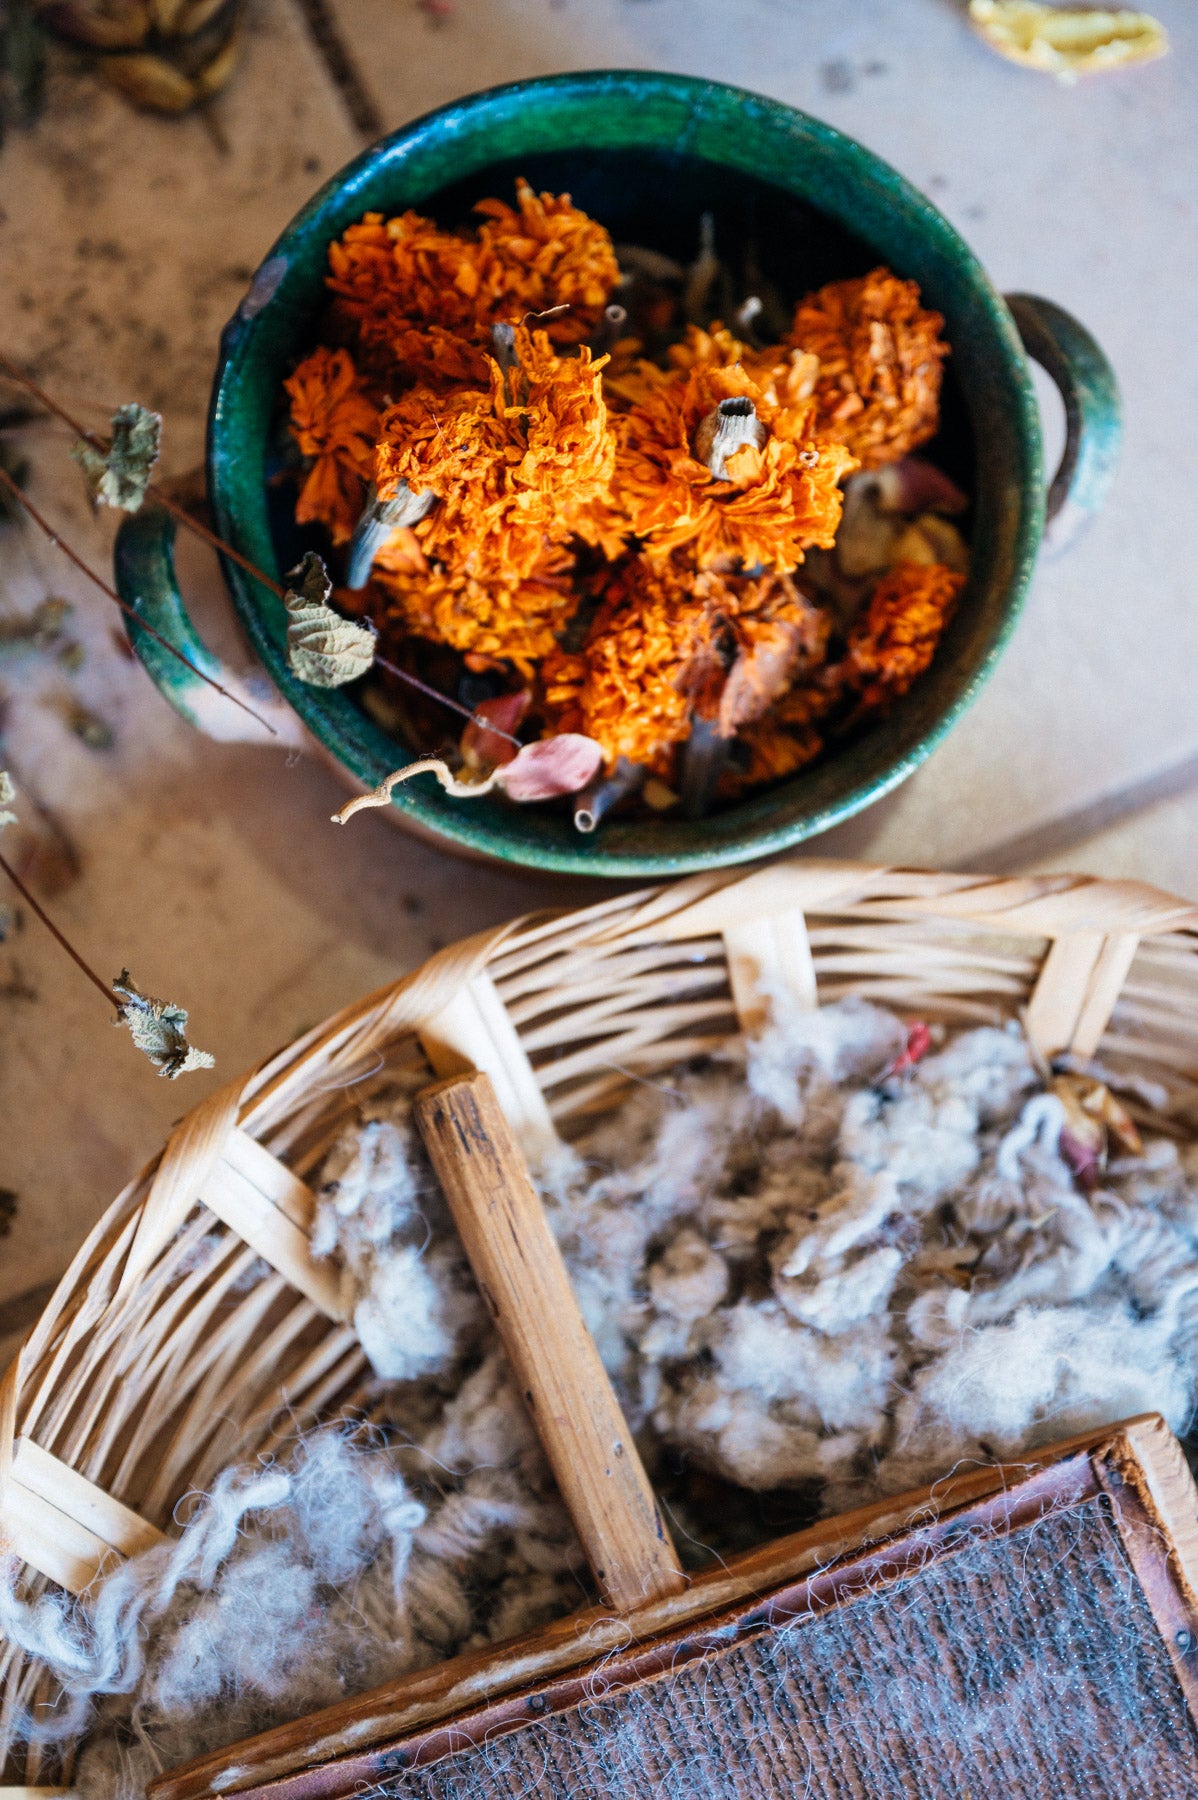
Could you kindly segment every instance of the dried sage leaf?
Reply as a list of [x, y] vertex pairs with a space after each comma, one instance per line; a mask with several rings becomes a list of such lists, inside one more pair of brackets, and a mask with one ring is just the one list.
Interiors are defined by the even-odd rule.
[[16, 794], [14, 783], [6, 771], [0, 770], [0, 830], [11, 824], [17, 823], [17, 815], [8, 808], [15, 802]]
[[173, 1080], [185, 1073], [214, 1067], [214, 1056], [188, 1045], [186, 1037], [188, 1011], [172, 1003], [142, 994], [135, 985], [128, 970], [123, 970], [112, 986], [121, 999], [119, 1026], [127, 1026], [137, 1048], [145, 1054], [163, 1077]]
[[322, 560], [315, 552], [309, 551], [287, 579], [292, 583], [284, 597], [288, 615], [287, 644], [288, 665], [294, 674], [309, 685], [325, 688], [338, 687], [365, 674], [374, 662], [376, 636], [371, 628], [344, 618], [328, 605], [333, 585]]
[[71, 455], [83, 470], [94, 502], [132, 512], [137, 511], [142, 504], [159, 454], [162, 424], [161, 416], [135, 402], [118, 408], [111, 421], [112, 441], [103, 452], [82, 437], [73, 445]]

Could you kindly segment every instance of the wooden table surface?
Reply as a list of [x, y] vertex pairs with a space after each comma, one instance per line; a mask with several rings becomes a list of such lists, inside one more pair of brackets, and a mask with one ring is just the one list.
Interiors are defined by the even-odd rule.
[[[312, 191], [375, 134], [462, 93], [514, 77], [592, 66], [660, 67], [737, 82], [813, 112], [864, 141], [933, 197], [1005, 288], [1037, 291], [1078, 312], [1114, 359], [1126, 401], [1125, 454], [1110, 505], [1081, 542], [1040, 567], [1019, 632], [980, 702], [924, 768], [895, 795], [817, 844], [821, 852], [916, 864], [1000, 869], [1075, 866], [1198, 893], [1198, 712], [1192, 696], [1198, 629], [1189, 539], [1198, 339], [1194, 321], [1198, 13], [1183, 0], [1157, 0], [1175, 49], [1162, 63], [1070, 87], [1006, 64], [981, 45], [950, 0], [437, 0], [255, 0], [244, 63], [209, 124], [136, 114], [67, 55], [54, 55], [46, 113], [0, 149], [0, 244], [6, 301], [3, 346], [94, 423], [133, 397], [166, 414], [165, 468], [178, 473], [198, 463], [218, 333], [272, 239]], [[0, 1244], [0, 1357], [104, 1206], [161, 1141], [173, 1118], [216, 1084], [348, 1000], [410, 968], [438, 944], [529, 908], [592, 899], [596, 887], [487, 872], [420, 848], [376, 815], [335, 836], [326, 820], [341, 791], [322, 764], [267, 748], [209, 743], [185, 728], [121, 651], [118, 614], [33, 535], [8, 533], [0, 579], [0, 619], [50, 594], [68, 597], [87, 660], [74, 676], [49, 659], [0, 664], [0, 758], [60, 821], [80, 864], [50, 901], [65, 927], [106, 975], [127, 963], [141, 985], [191, 1008], [195, 1041], [217, 1055], [217, 1070], [176, 1085], [157, 1081], [54, 945], [28, 921], [0, 949], [0, 1185], [18, 1196], [12, 1230]], [[108, 560], [110, 524], [91, 519], [61, 431], [32, 432], [33, 494], [98, 568]], [[72, 694], [112, 726], [112, 747], [90, 749], [63, 721]], [[209, 560], [189, 549], [180, 567], [220, 630], [219, 584]], [[1059, 405], [1045, 387], [1050, 444], [1060, 444]]]

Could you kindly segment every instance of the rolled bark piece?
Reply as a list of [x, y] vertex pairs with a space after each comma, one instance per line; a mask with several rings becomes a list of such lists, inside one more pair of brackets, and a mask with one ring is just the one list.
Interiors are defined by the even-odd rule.
[[516, 1141], [485, 1074], [472, 1071], [427, 1088], [415, 1099], [414, 1114], [481, 1291], [492, 1315], [539, 1438], [604, 1598], [618, 1610], [627, 1612], [682, 1590], [686, 1583], [633, 1440], [574, 1295], [567, 1271]]
[[611, 774], [598, 777], [579, 793], [575, 803], [573, 821], [576, 829], [585, 834], [593, 832], [605, 816], [623, 801], [638, 792], [645, 782], [647, 771], [643, 766], [621, 756]]
[[720, 734], [719, 721], [697, 717], [693, 721], [691, 733], [682, 750], [679, 785], [681, 810], [684, 817], [694, 820], [703, 818], [711, 809], [720, 777], [726, 764], [731, 738]]

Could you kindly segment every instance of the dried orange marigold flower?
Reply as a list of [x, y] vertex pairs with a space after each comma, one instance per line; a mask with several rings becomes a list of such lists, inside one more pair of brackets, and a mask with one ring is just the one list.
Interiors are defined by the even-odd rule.
[[[660, 563], [680, 550], [700, 568], [727, 561], [787, 572], [799, 565], [808, 547], [832, 545], [841, 514], [840, 481], [856, 464], [844, 446], [816, 435], [814, 406], [809, 401], [793, 406], [780, 401], [772, 378], [757, 379], [744, 366], [698, 362], [669, 374], [642, 363], [637, 386], [627, 383], [625, 391], [639, 393], [633, 405], [611, 421], [617, 444], [611, 508], [599, 525], [609, 531], [616, 524], [643, 541], [643, 555]], [[713, 474], [703, 433], [727, 402], [749, 402], [741, 411], [754, 414], [762, 430], [727, 458], [722, 479]], [[582, 535], [597, 529], [583, 520]]]
[[943, 360], [949, 349], [941, 336], [943, 317], [921, 307], [919, 287], [880, 268], [861, 278], [829, 284], [798, 303], [789, 342], [819, 359], [819, 372], [815, 393], [820, 425], [845, 443], [866, 469], [899, 459], [931, 437], [937, 428]]
[[361, 510], [366, 487], [373, 475], [375, 443], [379, 433], [379, 409], [366, 393], [348, 351], [320, 347], [301, 363], [284, 385], [290, 398], [293, 435], [302, 454], [314, 459], [296, 505], [296, 522], [325, 524], [336, 544], [349, 540]]
[[621, 274], [607, 230], [571, 203], [570, 195], [536, 194], [526, 180], [516, 180], [516, 208], [496, 199], [483, 200], [474, 209], [484, 219], [478, 229], [485, 285], [489, 293], [490, 319], [507, 319], [564, 305], [568, 310], [559, 317], [545, 322], [551, 341], [561, 344], [580, 342], [595, 330]]
[[609, 768], [622, 756], [657, 774], [669, 774], [677, 746], [689, 736], [695, 716], [714, 719], [719, 735], [730, 737], [768, 710], [801, 668], [813, 668], [823, 657], [828, 631], [828, 617], [804, 598], [786, 576], [726, 577], [677, 562], [654, 564], [638, 558], [625, 563], [609, 585], [580, 653], [553, 652], [541, 670], [545, 713], [555, 730], [578, 730], [599, 741]]
[[815, 758], [825, 746], [820, 723], [835, 704], [839, 687], [831, 672], [818, 671], [814, 680], [797, 685], [784, 695], [768, 715], [748, 727], [739, 737], [748, 754], [744, 767], [727, 769], [720, 779], [717, 791], [722, 798], [733, 799], [757, 786], [790, 776]]
[[403, 481], [418, 495], [432, 490], [439, 503], [415, 531], [426, 554], [482, 578], [514, 579], [531, 574], [542, 558], [546, 544], [565, 541], [593, 506], [606, 500], [614, 466], [615, 448], [608, 432], [601, 380], [602, 362], [593, 362], [585, 347], [576, 356], [558, 357], [544, 332], [517, 327], [514, 336], [515, 364], [506, 370], [489, 358], [489, 387], [439, 395], [426, 389], [413, 390], [383, 415], [375, 474], [379, 493], [385, 500]]
[[711, 646], [711, 608], [693, 593], [694, 573], [667, 564], [656, 567], [635, 559], [617, 573], [590, 628], [583, 653], [573, 656], [557, 650], [547, 658], [541, 672], [545, 714], [553, 731], [580, 731], [600, 742], [609, 769], [622, 757], [655, 773], [669, 773], [674, 747], [689, 735], [693, 706], [685, 681], [686, 672], [704, 659]]
[[847, 655], [841, 669], [847, 683], [859, 693], [862, 708], [883, 706], [906, 692], [914, 680], [930, 665], [942, 632], [950, 617], [966, 577], [941, 564], [901, 563], [894, 565], [879, 581], [866, 608], [850, 629]]
[[571, 580], [572, 558], [561, 550], [547, 557], [530, 576], [480, 579], [461, 569], [394, 570], [376, 565], [371, 583], [383, 601], [370, 609], [385, 639], [424, 638], [449, 646], [486, 664], [512, 663], [526, 678], [555, 649], [556, 640], [578, 605]]
[[388, 221], [379, 213], [368, 214], [330, 247], [328, 285], [336, 297], [337, 312], [366, 343], [389, 347], [403, 363], [422, 362], [419, 334], [434, 326], [471, 344], [484, 344], [491, 324], [565, 305], [568, 310], [545, 324], [554, 343], [575, 343], [594, 330], [620, 274], [607, 230], [572, 205], [569, 196], [537, 195], [525, 181], [518, 181], [516, 208], [496, 199], [483, 201], [475, 210], [483, 217], [476, 233], [448, 231], [412, 210]]

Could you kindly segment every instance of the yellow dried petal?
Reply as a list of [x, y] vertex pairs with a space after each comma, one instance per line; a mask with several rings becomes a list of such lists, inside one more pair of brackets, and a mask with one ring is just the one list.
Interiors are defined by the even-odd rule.
[[1149, 15], [1126, 9], [1115, 10], [1050, 6], [1035, 0], [970, 0], [969, 18], [982, 37], [998, 53], [1025, 66], [1069, 80], [1083, 74], [1099, 73], [1158, 58], [1169, 51], [1168, 39], [1161, 23]]

